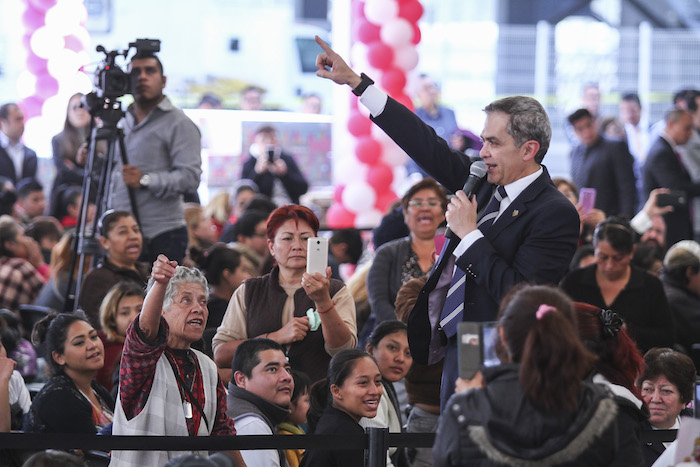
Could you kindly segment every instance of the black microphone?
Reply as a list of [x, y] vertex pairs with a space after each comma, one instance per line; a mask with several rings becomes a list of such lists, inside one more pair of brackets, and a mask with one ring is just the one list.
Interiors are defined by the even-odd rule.
[[[464, 191], [469, 200], [472, 196], [477, 184], [484, 178], [487, 173], [487, 169], [483, 161], [479, 160], [472, 163], [470, 167], [470, 174], [464, 185], [462, 190]], [[445, 232], [445, 237], [452, 239], [457, 238], [457, 237], [448, 226], [447, 230]]]

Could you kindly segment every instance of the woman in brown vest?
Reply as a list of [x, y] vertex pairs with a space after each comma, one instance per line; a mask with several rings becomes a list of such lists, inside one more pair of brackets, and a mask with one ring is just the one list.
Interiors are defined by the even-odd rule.
[[[341, 350], [355, 347], [357, 343], [354, 300], [342, 282], [331, 278], [331, 271], [328, 267], [325, 278], [320, 272], [313, 275], [306, 273], [306, 261], [307, 239], [318, 235], [319, 221], [310, 209], [298, 205], [287, 205], [273, 211], [267, 221], [267, 241], [268, 247], [277, 264], [269, 274], [245, 281], [234, 293], [222, 322], [213, 340], [214, 358], [220, 368], [230, 368], [234, 353], [240, 343], [250, 338], [265, 337], [276, 341], [285, 346], [292, 368], [305, 372], [314, 382], [325, 377], [331, 357]], [[306, 315], [308, 310], [312, 316], [315, 309], [320, 325]]]

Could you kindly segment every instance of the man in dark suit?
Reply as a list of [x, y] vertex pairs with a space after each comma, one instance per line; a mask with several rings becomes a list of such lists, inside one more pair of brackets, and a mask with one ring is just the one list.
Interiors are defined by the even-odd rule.
[[[643, 171], [644, 189], [647, 196], [653, 189], [662, 188], [684, 192], [687, 199], [700, 196], [700, 183], [694, 183], [682, 162], [676, 147], [686, 144], [691, 137], [693, 127], [691, 115], [687, 111], [680, 109], [674, 109], [667, 114], [665, 131], [652, 145], [647, 156]], [[675, 206], [673, 211], [664, 215], [667, 229], [666, 240], [668, 245], [674, 244], [681, 240], [693, 239], [693, 231], [689, 203], [687, 202], [681, 205]]]
[[26, 178], [35, 178], [37, 170], [37, 156], [35, 152], [24, 145], [21, 140], [24, 130], [24, 114], [17, 104], [13, 103], [8, 103], [0, 106], [0, 175], [7, 177], [15, 184], [20, 180]]
[[[545, 111], [535, 99], [519, 96], [501, 99], [486, 106], [486, 125], [481, 135], [484, 141], [481, 156], [487, 168], [487, 182], [476, 188], [476, 198], [469, 199], [460, 189], [468, 176], [471, 162], [451, 150], [446, 142], [409, 110], [370, 84], [366, 76], [358, 76], [324, 42], [317, 38], [324, 52], [317, 57], [317, 75], [350, 86], [370, 112], [373, 120], [427, 172], [456, 194], [450, 203], [446, 215], [450, 228], [458, 238], [451, 240], [420, 294], [409, 321], [409, 341], [415, 361], [432, 364], [445, 355], [441, 397], [443, 406], [453, 392], [457, 374], [457, 339], [454, 321], [492, 321], [496, 319], [499, 303], [515, 284], [524, 282], [556, 283], [563, 277], [578, 242], [579, 218], [573, 205], [555, 188], [545, 167], [540, 165], [551, 140], [551, 127]], [[460, 269], [465, 278], [461, 305], [447, 316], [443, 309], [452, 279], [457, 277]], [[498, 210], [490, 213], [495, 220], [490, 227], [484, 227], [486, 205], [495, 205]], [[478, 385], [476, 378], [469, 383]]]
[[602, 210], [605, 214], [631, 218], [637, 211], [637, 196], [636, 181], [633, 168], [634, 160], [625, 142], [607, 140], [601, 136], [595, 124], [592, 114], [586, 109], [582, 108], [571, 114], [568, 118], [580, 143], [571, 151], [571, 173], [572, 179], [578, 188], [592, 188], [596, 190], [595, 208]]

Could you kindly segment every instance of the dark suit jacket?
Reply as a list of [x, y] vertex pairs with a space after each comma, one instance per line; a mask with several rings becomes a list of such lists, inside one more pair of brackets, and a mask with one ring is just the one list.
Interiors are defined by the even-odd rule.
[[[579, 218], [575, 208], [554, 186], [545, 167], [543, 173], [515, 199], [481, 239], [477, 240], [455, 263], [466, 272], [468, 279], [465, 294], [464, 321], [491, 321], [496, 319], [499, 302], [514, 285], [523, 282], [557, 284], [563, 276], [577, 246], [579, 231]], [[374, 121], [425, 170], [449, 190], [454, 191], [461, 189], [468, 176], [470, 163], [448, 147], [447, 142], [437, 137], [434, 131], [405, 107], [390, 98], [384, 110]], [[441, 261], [436, 266], [420, 295], [409, 320], [409, 342], [414, 359], [420, 363], [427, 363], [432, 329], [428, 316], [428, 295], [435, 287], [447, 261]], [[456, 339], [452, 338], [448, 344], [442, 388], [443, 402], [453, 391], [457, 371], [456, 350]], [[476, 192], [479, 211], [486, 206], [494, 189], [493, 185], [483, 182]], [[431, 310], [439, 315], [440, 310]]]
[[[685, 192], [688, 198], [700, 196], [700, 184], [694, 182], [669, 143], [660, 136], [652, 145], [647, 156], [643, 171], [644, 190], [647, 197], [654, 188], [667, 188], [672, 190]], [[667, 229], [666, 238], [666, 244], [670, 246], [681, 240], [693, 238], [693, 232], [689, 204], [680, 207], [676, 207], [673, 212], [664, 215]]]
[[571, 157], [572, 179], [579, 188], [587, 187], [596, 189], [596, 197], [595, 208], [602, 210], [607, 215], [619, 215], [629, 218], [633, 217], [637, 210], [637, 198], [636, 179], [634, 173], [634, 158], [630, 153], [625, 142], [607, 140], [601, 137], [590, 147], [580, 144], [572, 150]]
[[242, 178], [253, 180], [258, 186], [261, 193], [271, 197], [273, 192], [273, 186], [275, 178], [279, 178], [286, 191], [293, 203], [298, 204], [301, 195], [305, 194], [308, 189], [308, 183], [300, 170], [293, 157], [283, 152], [279, 157], [287, 164], [287, 171], [285, 175], [278, 177], [270, 172], [265, 172], [261, 174], [256, 173], [255, 166], [257, 159], [251, 155], [244, 164], [242, 170]]
[[4, 148], [0, 147], [0, 175], [7, 177], [16, 185], [19, 180], [26, 178], [36, 178], [38, 160], [35, 151], [26, 147], [24, 149], [24, 157], [21, 176], [20, 179], [17, 179], [15, 168], [12, 160]]

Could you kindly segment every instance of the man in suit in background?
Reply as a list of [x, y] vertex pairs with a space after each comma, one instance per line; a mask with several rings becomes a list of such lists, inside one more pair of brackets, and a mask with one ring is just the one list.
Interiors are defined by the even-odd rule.
[[[487, 168], [487, 181], [475, 190], [476, 197], [469, 198], [460, 189], [469, 175], [471, 162], [462, 158], [413, 113], [375, 87], [366, 75], [358, 76], [323, 40], [316, 38], [325, 52], [317, 57], [318, 76], [348, 85], [370, 111], [373, 120], [428, 173], [456, 194], [448, 206], [447, 217], [450, 228], [458, 238], [449, 241], [420, 295], [409, 320], [409, 341], [414, 359], [422, 363], [434, 363], [445, 355], [441, 394], [442, 407], [453, 392], [458, 370], [456, 324], [461, 321], [492, 321], [496, 319], [499, 302], [518, 282], [557, 283], [564, 274], [578, 243], [579, 219], [574, 206], [555, 188], [545, 167], [540, 164], [549, 146], [552, 129], [543, 107], [533, 98], [518, 96], [497, 100], [486, 107], [486, 124], [481, 136], [484, 142], [481, 156]], [[454, 310], [445, 309], [455, 297], [459, 303]], [[469, 382], [478, 386], [479, 377]], [[460, 276], [464, 279], [452, 284]]]
[[608, 215], [622, 216], [630, 219], [637, 211], [637, 194], [636, 183], [633, 166], [634, 158], [630, 153], [625, 142], [608, 140], [602, 137], [597, 128], [592, 114], [586, 108], [582, 108], [569, 115], [567, 120], [572, 126], [580, 142], [571, 152], [571, 173], [572, 179], [579, 189], [586, 187], [595, 189], [597, 194], [594, 207], [601, 210]]
[[37, 170], [37, 156], [34, 150], [25, 147], [21, 140], [24, 130], [24, 114], [17, 104], [13, 103], [8, 103], [0, 106], [0, 175], [7, 177], [16, 185], [19, 180], [26, 178], [35, 178]]
[[662, 188], [684, 192], [686, 196], [686, 203], [674, 207], [673, 211], [664, 215], [667, 229], [666, 240], [668, 245], [673, 245], [679, 241], [693, 238], [693, 230], [688, 199], [700, 196], [700, 183], [694, 183], [684, 165], [678, 151], [678, 147], [686, 144], [692, 135], [693, 125], [691, 115], [684, 109], [673, 109], [666, 116], [666, 127], [664, 131], [652, 145], [647, 156], [643, 171], [644, 189], [647, 196], [653, 189]]

